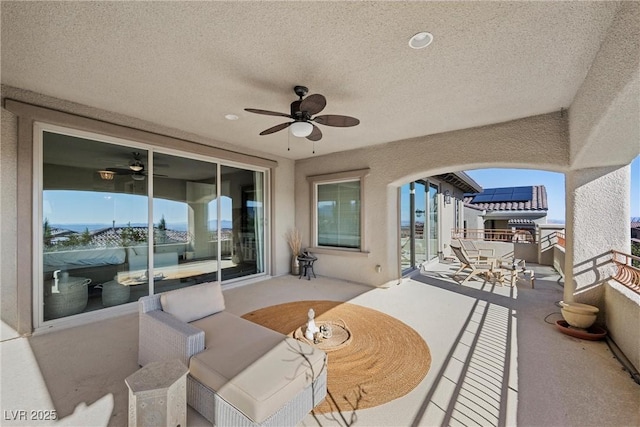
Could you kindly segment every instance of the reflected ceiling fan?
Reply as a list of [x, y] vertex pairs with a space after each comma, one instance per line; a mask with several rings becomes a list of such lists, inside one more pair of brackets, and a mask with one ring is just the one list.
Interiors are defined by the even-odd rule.
[[[98, 171], [102, 177], [104, 172], [109, 172], [113, 174], [126, 175], [130, 175], [133, 180], [137, 180], [139, 181], [144, 180], [147, 175], [145, 169], [145, 165], [139, 152], [132, 152], [133, 157], [128, 164], [128, 168], [107, 168], [103, 171]], [[154, 174], [154, 176], [166, 177], [167, 175]], [[163, 166], [161, 165], [155, 165], [158, 166]]]
[[294, 91], [299, 97], [299, 100], [292, 102], [290, 108], [290, 114], [250, 108], [246, 108], [245, 111], [258, 114], [285, 117], [292, 119], [294, 121], [279, 124], [261, 132], [260, 135], [266, 135], [274, 133], [289, 127], [291, 134], [297, 137], [305, 137], [309, 140], [314, 141], [319, 141], [322, 137], [322, 132], [314, 123], [328, 126], [339, 127], [350, 127], [358, 125], [360, 121], [354, 117], [339, 115], [324, 115], [316, 116], [326, 107], [326, 98], [320, 94], [312, 94], [305, 98], [308, 92], [308, 88], [303, 86], [295, 86]]

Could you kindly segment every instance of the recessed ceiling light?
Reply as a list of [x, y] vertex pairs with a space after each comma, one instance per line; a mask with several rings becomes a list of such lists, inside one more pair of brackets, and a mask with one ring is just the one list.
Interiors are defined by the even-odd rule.
[[233, 114], [228, 114], [224, 117], [228, 120], [232, 120], [230, 121], [237, 120], [240, 118], [237, 115]]
[[433, 40], [433, 35], [428, 32], [420, 32], [411, 37], [409, 41], [409, 46], [414, 49], [421, 49], [427, 47]]

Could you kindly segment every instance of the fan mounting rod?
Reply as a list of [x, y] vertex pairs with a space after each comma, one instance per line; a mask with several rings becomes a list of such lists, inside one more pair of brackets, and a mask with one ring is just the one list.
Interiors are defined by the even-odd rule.
[[296, 86], [294, 87], [294, 91], [299, 97], [301, 101], [303, 97], [307, 95], [308, 91], [308, 88], [304, 86]]

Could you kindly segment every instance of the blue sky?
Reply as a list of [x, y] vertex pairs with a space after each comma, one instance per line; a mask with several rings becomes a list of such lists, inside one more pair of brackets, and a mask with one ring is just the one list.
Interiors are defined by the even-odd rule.
[[[148, 214], [147, 197], [138, 195], [82, 191], [63, 191], [46, 191], [43, 203], [43, 217], [48, 219], [51, 224], [102, 224], [111, 225], [114, 219], [119, 226], [129, 223], [146, 223]], [[178, 223], [182, 224], [187, 223], [188, 208], [186, 203], [157, 199], [154, 203], [154, 224], [158, 223], [163, 215], [168, 226]], [[222, 220], [231, 220], [231, 199], [227, 197], [222, 197]], [[209, 213], [210, 219], [214, 219], [216, 214], [216, 201], [212, 201], [210, 205]]]
[[[467, 171], [465, 172], [484, 188], [508, 187], [530, 185], [545, 185], [547, 192], [548, 204], [549, 208], [547, 218], [550, 220], [565, 220], [565, 198], [564, 175], [559, 173], [549, 172], [537, 170], [517, 169], [480, 169]], [[640, 157], [638, 157], [631, 163], [631, 187], [629, 196], [631, 201], [631, 217], [640, 217]]]
[[[116, 224], [137, 223], [145, 223], [147, 216], [147, 196], [94, 192], [56, 191], [47, 191], [44, 200], [43, 215], [52, 224], [100, 223], [110, 225], [115, 218]], [[565, 220], [564, 174], [536, 170], [516, 169], [480, 169], [465, 171], [484, 188], [536, 185], [545, 185], [548, 198], [548, 220]], [[175, 223], [185, 223], [187, 216], [186, 204], [164, 200], [156, 200], [154, 224], [158, 222], [163, 214], [168, 224]], [[630, 196], [632, 217], [640, 217], [640, 156], [631, 163], [631, 187]], [[222, 197], [222, 220], [231, 220], [231, 199]], [[211, 218], [215, 215], [215, 208], [211, 206]]]

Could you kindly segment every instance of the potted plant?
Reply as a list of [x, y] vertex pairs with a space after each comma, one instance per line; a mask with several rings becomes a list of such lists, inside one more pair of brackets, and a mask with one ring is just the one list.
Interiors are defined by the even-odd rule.
[[291, 274], [295, 275], [299, 275], [299, 267], [297, 258], [301, 253], [302, 240], [302, 236], [300, 232], [295, 228], [290, 229], [285, 233], [285, 237], [290, 247], [292, 252], [291, 267]]

